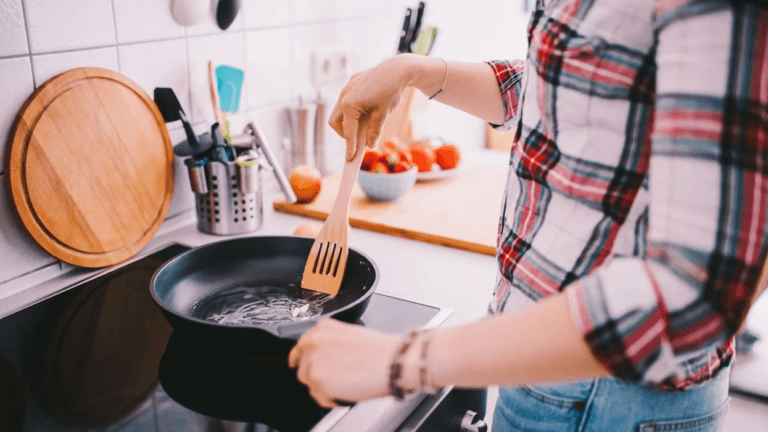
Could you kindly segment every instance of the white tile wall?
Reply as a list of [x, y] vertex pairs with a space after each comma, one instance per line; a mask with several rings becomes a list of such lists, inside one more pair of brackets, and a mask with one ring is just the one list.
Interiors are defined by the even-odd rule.
[[[240, 112], [229, 116], [234, 133], [239, 133], [248, 121], [256, 120], [265, 132], [275, 152], [282, 153], [285, 107], [296, 104], [299, 95], [315, 96], [310, 81], [309, 65], [312, 51], [333, 46], [343, 46], [349, 51], [352, 73], [371, 66], [395, 54], [405, 7], [416, 8], [419, 0], [244, 0], [238, 17], [227, 31], [220, 30], [214, 21], [216, 0], [211, 0], [211, 8], [201, 23], [191, 27], [182, 27], [173, 21], [170, 11], [171, 0], [0, 0], [0, 125], [0, 163], [4, 157], [7, 134], [16, 113], [29, 95], [53, 75], [75, 67], [94, 66], [117, 70], [136, 82], [150, 95], [157, 86], [173, 87], [182, 105], [192, 118], [197, 133], [208, 131], [213, 118], [207, 83], [207, 60], [242, 68], [246, 72]], [[514, 0], [488, 0], [476, 5], [462, 0], [429, 1], [423, 25], [440, 25], [436, 54], [449, 58], [469, 60], [488, 55], [495, 57], [514, 45], [512, 57], [517, 57], [519, 45], [505, 44], [504, 40], [519, 31], [524, 45], [525, 15], [515, 12]], [[14, 218], [5, 200], [0, 205], [0, 282], [45, 266], [55, 261], [31, 242]], [[439, 135], [452, 135], [460, 145], [483, 145], [481, 123], [465, 115], [438, 109], [430, 119]], [[178, 159], [175, 190], [169, 216], [191, 209], [194, 204], [183, 162]], [[326, 132], [327, 159], [332, 171], [339, 171], [343, 163], [344, 142], [331, 131]], [[343, 83], [322, 90], [331, 110]], [[169, 124], [174, 145], [185, 138], [179, 122]], [[504, 29], [505, 15], [511, 15], [516, 30]], [[278, 187], [266, 171], [264, 181], [270, 187]]]
[[30, 41], [32, 54], [105, 46], [115, 44], [115, 37], [114, 18], [111, 1], [99, 0], [25, 0], [24, 5], [26, 9], [26, 22]]
[[133, 80], [152, 97], [155, 87], [169, 87], [173, 89], [185, 112], [189, 112], [189, 82], [187, 70], [186, 49], [185, 39], [175, 39], [167, 41], [122, 45], [118, 46], [118, 53], [121, 73], [127, 76]]
[[[245, 42], [245, 51], [247, 88], [247, 102], [250, 107], [262, 107], [269, 104], [287, 101], [294, 92], [291, 79], [292, 69], [291, 46], [290, 42], [291, 32], [286, 28], [247, 31]], [[297, 67], [294, 62], [293, 68]]]
[[32, 58], [35, 82], [38, 87], [42, 85], [49, 79], [60, 73], [64, 72], [71, 69], [83, 67], [99, 67], [118, 71], [117, 47], [108, 47], [49, 54], [33, 55]]
[[0, 0], [0, 29], [2, 29], [2, 37], [0, 37], [0, 57], [15, 55], [27, 54], [29, 51], [26, 35], [26, 31], [21, 1], [17, 0]]
[[[210, 124], [215, 122], [209, 84], [208, 61], [212, 61], [214, 69], [222, 64], [245, 70], [244, 42], [245, 34], [241, 32], [227, 32], [221, 34], [188, 38], [187, 43], [189, 55], [188, 59], [191, 88], [191, 111], [193, 121], [197, 122], [204, 121]], [[247, 110], [248, 104], [245, 96], [249, 82], [244, 81], [239, 110]]]
[[[13, 122], [19, 110], [25, 101], [34, 90], [30, 60], [27, 56], [20, 58], [16, 58], [0, 60], [0, 95], [0, 129], [0, 172], [4, 171], [5, 167], [5, 155], [6, 137], [8, 137]], [[4, 77], [13, 77], [11, 80]]]
[[270, 27], [283, 26], [289, 22], [290, 4], [290, 0], [281, 0], [255, 1], [251, 0], [242, 2], [242, 10], [244, 29], [249, 30], [265, 27]]
[[141, 42], [155, 40], [185, 37], [185, 28], [177, 23], [171, 13], [171, 2], [167, 0], [113, 0], [115, 15], [117, 42], [121, 43]]

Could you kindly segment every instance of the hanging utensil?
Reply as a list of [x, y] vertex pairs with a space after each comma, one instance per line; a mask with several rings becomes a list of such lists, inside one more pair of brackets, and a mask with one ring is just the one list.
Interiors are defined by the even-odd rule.
[[353, 160], [345, 163], [337, 197], [331, 211], [313, 245], [306, 263], [302, 280], [301, 287], [307, 289], [332, 295], [336, 295], [341, 285], [347, 262], [349, 252], [348, 248], [349, 224], [349, 208], [352, 190], [360, 169], [362, 158], [365, 152], [365, 148], [358, 148]]
[[185, 114], [172, 88], [155, 88], [154, 93], [154, 101], [160, 111], [163, 118], [166, 123], [174, 121], [181, 120], [183, 126], [187, 137], [187, 140], [174, 146], [174, 153], [178, 156], [192, 156], [204, 154], [210, 149], [212, 142], [199, 140]]
[[210, 0], [174, 0], [171, 9], [172, 15], [176, 22], [183, 26], [192, 26], [198, 24], [203, 19], [210, 9]]
[[219, 0], [217, 7], [216, 19], [218, 26], [223, 30], [227, 30], [234, 21], [240, 9], [240, 0]]

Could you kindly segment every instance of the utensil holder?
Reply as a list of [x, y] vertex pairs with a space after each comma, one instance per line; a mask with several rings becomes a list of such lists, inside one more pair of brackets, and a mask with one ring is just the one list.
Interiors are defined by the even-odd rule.
[[198, 222], [198, 230], [205, 233], [220, 235], [236, 235], [256, 231], [261, 227], [263, 220], [263, 188], [260, 176], [260, 165], [255, 165], [256, 172], [251, 172], [249, 180], [248, 193], [242, 193], [240, 186], [239, 167], [235, 161], [226, 163], [215, 161], [209, 161], [205, 166], [205, 173], [208, 190], [207, 194], [196, 194], [196, 207]]

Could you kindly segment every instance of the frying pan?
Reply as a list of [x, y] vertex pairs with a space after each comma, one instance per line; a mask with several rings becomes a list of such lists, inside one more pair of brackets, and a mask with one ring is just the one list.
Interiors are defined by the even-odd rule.
[[[348, 262], [339, 293], [333, 297], [300, 288], [304, 267], [314, 240], [308, 237], [256, 236], [221, 241], [190, 250], [170, 260], [154, 273], [150, 286], [151, 294], [173, 328], [203, 343], [258, 352], [265, 352], [290, 345], [322, 318], [332, 317], [345, 322], [354, 323], [362, 316], [378, 283], [378, 268], [367, 256], [350, 247]], [[290, 310], [286, 320], [286, 308], [274, 308], [277, 319], [265, 322], [260, 318], [272, 314], [271, 305], [245, 319], [241, 313], [257, 301], [272, 301], [278, 299], [291, 299], [295, 305], [310, 303], [309, 309], [295, 320]]]

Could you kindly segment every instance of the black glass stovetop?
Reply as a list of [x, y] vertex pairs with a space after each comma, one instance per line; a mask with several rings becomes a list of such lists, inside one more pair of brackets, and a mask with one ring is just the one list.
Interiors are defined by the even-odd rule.
[[[308, 432], [328, 411], [318, 406], [309, 395], [307, 388], [296, 379], [296, 373], [286, 365], [289, 347], [264, 355], [257, 355], [202, 344], [197, 340], [192, 340], [176, 330], [171, 335], [159, 366], [159, 379], [164, 391], [177, 403], [195, 412], [218, 419], [266, 425], [280, 432]], [[440, 313], [440, 308], [404, 300], [374, 292], [368, 307], [358, 323], [383, 332], [401, 332], [424, 326]], [[143, 259], [159, 262], [158, 267], [171, 258], [190, 248], [180, 245], [172, 245]]]

